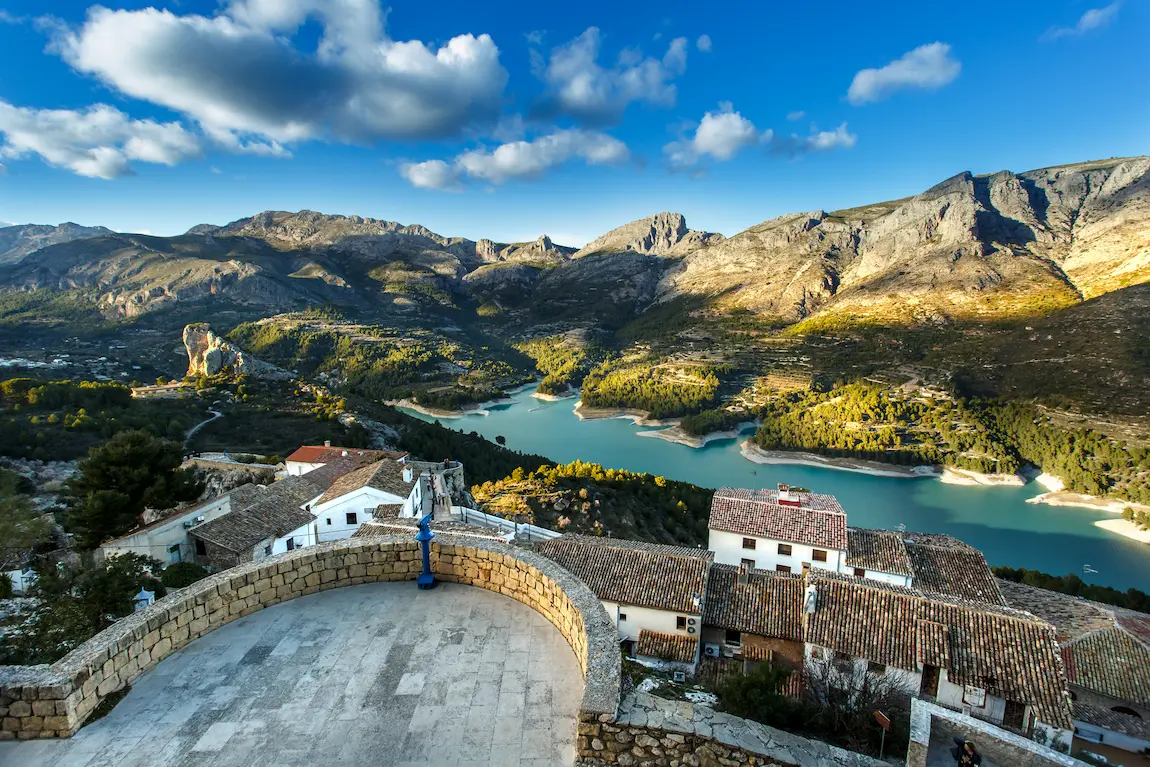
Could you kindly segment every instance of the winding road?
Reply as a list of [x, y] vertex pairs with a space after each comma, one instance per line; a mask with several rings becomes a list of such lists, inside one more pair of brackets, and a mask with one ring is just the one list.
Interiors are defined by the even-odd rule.
[[187, 448], [195, 434], [202, 428], [208, 424], [219, 418], [223, 415], [220, 411], [209, 409], [209, 412], [213, 413], [212, 417], [205, 420], [193, 426], [187, 433], [184, 443], [184, 448]]

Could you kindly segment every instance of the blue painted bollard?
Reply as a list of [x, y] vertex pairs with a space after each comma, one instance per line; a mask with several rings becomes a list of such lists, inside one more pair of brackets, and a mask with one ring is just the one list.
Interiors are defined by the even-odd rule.
[[430, 529], [430, 521], [433, 515], [429, 513], [418, 522], [419, 529], [414, 538], [420, 542], [422, 553], [422, 571], [417, 578], [417, 585], [420, 590], [434, 589], [437, 584], [430, 566], [430, 544], [435, 535]]

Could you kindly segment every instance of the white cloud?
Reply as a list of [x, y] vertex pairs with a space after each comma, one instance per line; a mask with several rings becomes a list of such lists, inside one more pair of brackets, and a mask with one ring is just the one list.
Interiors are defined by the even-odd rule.
[[593, 165], [623, 163], [630, 159], [630, 152], [622, 142], [604, 133], [574, 129], [556, 131], [529, 141], [517, 141], [501, 144], [493, 150], [482, 148], [467, 151], [459, 155], [450, 163], [439, 160], [431, 160], [418, 163], [405, 163], [400, 166], [400, 174], [416, 187], [452, 191], [461, 189], [464, 178], [499, 185], [508, 181], [539, 178], [547, 171], [569, 161], [578, 159]]
[[833, 131], [814, 132], [804, 140], [806, 148], [815, 151], [821, 151], [839, 148], [849, 149], [854, 147], [858, 136], [847, 131], [847, 123], [843, 122]]
[[[153, 8], [131, 11], [93, 7], [80, 27], [56, 31], [53, 46], [75, 70], [94, 76], [121, 93], [172, 109], [197, 121], [208, 135], [236, 151], [285, 155], [284, 144], [326, 137], [347, 142], [369, 142], [380, 139], [421, 139], [457, 136], [478, 123], [493, 122], [499, 111], [508, 73], [499, 63], [499, 50], [488, 35], [458, 35], [437, 48], [418, 41], [395, 41], [387, 35], [379, 0], [232, 0], [217, 16], [181, 15]], [[322, 27], [322, 36], [314, 52], [294, 46], [291, 37], [310, 21]]]
[[161, 123], [150, 120], [135, 120], [111, 106], [99, 104], [80, 110], [44, 110], [16, 107], [0, 100], [0, 158], [17, 158], [35, 154], [51, 165], [72, 170], [79, 175], [108, 179], [131, 174], [130, 161], [172, 165], [202, 153], [199, 139], [177, 122]]
[[906, 89], [919, 89], [932, 90], [944, 86], [957, 78], [961, 70], [961, 63], [950, 56], [951, 45], [939, 42], [934, 42], [917, 48], [879, 69], [864, 69], [855, 74], [846, 97], [851, 104], [858, 105], [885, 99], [896, 91]]
[[534, 30], [524, 34], [524, 36], [528, 43], [532, 45], [542, 45], [545, 34], [545, 31], [541, 30]]
[[1117, 15], [1121, 5], [1120, 0], [1103, 7], [1087, 10], [1079, 19], [1074, 27], [1052, 27], [1044, 34], [1042, 40], [1051, 41], [1070, 36], [1079, 36], [1095, 30], [1103, 28], [1109, 25]]
[[219, 168], [215, 166], [211, 166], [210, 169], [210, 173], [213, 174], [218, 175], [223, 173], [223, 171], [219, 169]]
[[696, 47], [699, 52], [710, 52], [712, 49], [712, 41], [708, 34], [701, 34], [696, 41]]
[[399, 167], [400, 175], [417, 188], [434, 189], [446, 191], [461, 191], [463, 187], [460, 178], [460, 169], [441, 160], [430, 160], [417, 163], [402, 163]]
[[592, 26], [577, 38], [552, 50], [547, 61], [537, 52], [533, 52], [533, 71], [547, 86], [545, 111], [568, 115], [595, 124], [611, 124], [619, 121], [629, 104], [639, 102], [661, 107], [669, 107], [675, 103], [676, 87], [671, 81], [686, 70], [688, 40], [682, 37], [672, 40], [663, 58], [644, 57], [636, 50], [624, 50], [613, 68], [603, 68], [598, 62], [601, 47], [600, 30]]
[[716, 161], [729, 161], [743, 148], [770, 141], [773, 134], [771, 131], [759, 132], [752, 122], [734, 110], [730, 102], [721, 102], [718, 111], [705, 113], [693, 135], [665, 145], [663, 150], [666, 161], [673, 169], [680, 170], [696, 165], [700, 160], [708, 157]]
[[796, 121], [801, 119], [806, 116], [806, 112], [802, 110], [798, 110], [787, 113], [786, 118], [789, 121]]

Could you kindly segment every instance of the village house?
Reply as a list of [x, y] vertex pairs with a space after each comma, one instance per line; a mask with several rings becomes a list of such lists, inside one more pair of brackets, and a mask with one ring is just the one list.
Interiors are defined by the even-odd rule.
[[715, 563], [711, 565], [704, 608], [703, 630], [704, 656], [710, 663], [732, 660], [740, 664], [744, 672], [749, 672], [761, 663], [772, 662], [797, 672], [802, 670], [805, 654], [803, 640], [801, 614], [805, 584], [801, 575], [754, 570], [745, 565], [735, 566]]
[[328, 440], [322, 446], [310, 445], [301, 446], [285, 459], [285, 468], [289, 476], [298, 476], [336, 461], [349, 461], [359, 465], [370, 463], [383, 459], [400, 460], [408, 454], [401, 452], [332, 446]]
[[1073, 751], [1082, 749], [1104, 756], [1110, 763], [1131, 765], [1150, 748], [1150, 616], [1117, 607], [1091, 602], [1072, 596], [1002, 580], [999, 586], [1009, 606], [1032, 613], [1050, 622], [1056, 629], [1072, 702], [1074, 733]]
[[[370, 521], [377, 506], [399, 506], [406, 512], [401, 516], [415, 516], [432, 496], [428, 477], [414, 476], [412, 469], [387, 457], [351, 471], [336, 479], [323, 495], [312, 502], [310, 509], [314, 518], [314, 523], [309, 520], [310, 530], [295, 531], [289, 535], [305, 537], [295, 545], [307, 545], [311, 542], [322, 542], [350, 537], [363, 522]], [[306, 537], [313, 533], [314, 539]]]
[[787, 573], [799, 573], [810, 568], [827, 569], [839, 573], [845, 565], [848, 546], [846, 514], [833, 496], [792, 490], [786, 485], [779, 485], [777, 490], [718, 489], [713, 498], [709, 521], [709, 548], [714, 552], [716, 563], [733, 565], [745, 564], [752, 569], [764, 569]]
[[584, 581], [602, 602], [619, 633], [625, 651], [634, 657], [659, 661], [693, 671], [698, 660], [704, 601], [713, 553], [707, 550], [590, 536], [565, 535], [536, 545], [536, 551], [551, 559]]

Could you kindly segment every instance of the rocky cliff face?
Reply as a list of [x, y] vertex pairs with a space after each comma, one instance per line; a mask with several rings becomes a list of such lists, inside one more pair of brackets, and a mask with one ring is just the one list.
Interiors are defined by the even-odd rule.
[[58, 226], [46, 225], [28, 225], [16, 226], [12, 225], [0, 227], [0, 265], [19, 263], [23, 258], [39, 249], [55, 244], [76, 240], [114, 234], [111, 230], [101, 227], [86, 227], [68, 222]]
[[661, 281], [661, 298], [683, 295], [723, 296], [722, 302], [793, 322], [823, 310], [912, 321], [965, 316], [989, 316], [1069, 303], [1150, 279], [1150, 157], [1062, 166], [1019, 174], [1004, 171], [983, 177], [961, 173], [912, 198], [841, 211], [794, 214], [764, 222], [720, 243], [693, 251]]
[[632, 252], [660, 256], [681, 254], [699, 247], [721, 241], [722, 235], [688, 229], [685, 218], [682, 214], [665, 212], [634, 221], [612, 230], [589, 243], [574, 256], [581, 257], [592, 254]]
[[189, 358], [188, 375], [194, 376], [205, 375], [213, 375], [222, 371], [229, 370], [237, 375], [270, 376], [282, 376], [286, 373], [278, 368], [253, 357], [214, 333], [208, 324], [203, 323], [188, 324], [183, 330], [182, 339]]

